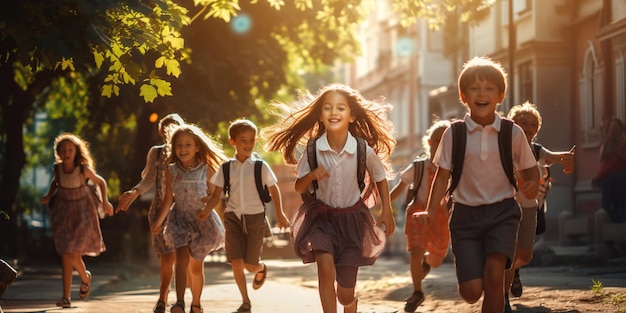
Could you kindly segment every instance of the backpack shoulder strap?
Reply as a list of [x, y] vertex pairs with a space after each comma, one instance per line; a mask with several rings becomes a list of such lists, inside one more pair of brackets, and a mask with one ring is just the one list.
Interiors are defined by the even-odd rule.
[[516, 191], [518, 190], [517, 182], [514, 176], [514, 172], [512, 150], [512, 135], [513, 121], [506, 118], [501, 118], [501, 128], [498, 134], [498, 140], [500, 156], [502, 165], [505, 172], [510, 183], [514, 186]]
[[417, 198], [417, 194], [419, 190], [423, 176], [425, 167], [425, 158], [417, 158], [413, 160], [414, 176], [413, 179], [413, 183], [410, 187], [407, 193], [406, 199], [404, 205], [405, 209], [413, 201]]
[[[306, 149], [308, 163], [311, 171], [312, 171], [318, 167], [317, 157], [316, 150], [316, 142], [318, 138], [313, 138], [308, 141]], [[318, 189], [318, 183], [315, 179], [312, 183], [314, 190]]]
[[448, 194], [451, 195], [458, 185], [463, 168], [464, 158], [465, 158], [466, 142], [467, 138], [466, 137], [467, 131], [466, 126], [463, 120], [458, 120], [451, 123], [452, 139], [452, 161], [451, 182], [450, 186], [448, 190]]
[[254, 168], [255, 182], [257, 191], [260, 199], [263, 204], [268, 203], [272, 200], [271, 199], [267, 185], [263, 185], [262, 180], [262, 166], [264, 161], [262, 160], [256, 160], [255, 163]]
[[355, 137], [357, 141], [357, 179], [360, 191], [363, 191], [365, 188], [365, 183], [366, 161], [366, 152], [367, 144], [364, 138], [359, 137]]
[[227, 160], [229, 161], [226, 161], [221, 165], [224, 179], [224, 184], [223, 193], [227, 199], [229, 198], [230, 184], [230, 164], [231, 160]]

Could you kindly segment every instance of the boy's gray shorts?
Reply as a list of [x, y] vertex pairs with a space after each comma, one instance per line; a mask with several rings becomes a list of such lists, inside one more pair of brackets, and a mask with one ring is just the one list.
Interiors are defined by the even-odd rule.
[[452, 248], [455, 258], [456, 271], [459, 284], [460, 283], [483, 277], [483, 271], [487, 254], [500, 253], [507, 256], [506, 268], [510, 268], [514, 256], [517, 234], [521, 216], [521, 210], [514, 198], [509, 198], [496, 203], [472, 207], [457, 203], [454, 204], [450, 225]]

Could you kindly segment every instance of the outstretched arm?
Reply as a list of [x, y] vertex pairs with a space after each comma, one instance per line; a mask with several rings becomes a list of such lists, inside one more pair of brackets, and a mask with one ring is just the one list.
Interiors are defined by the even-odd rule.
[[555, 163], [563, 165], [563, 171], [565, 174], [569, 174], [573, 172], [574, 168], [574, 162], [575, 144], [569, 151], [557, 152], [553, 152], [545, 148], [546, 153], [545, 158], [547, 164], [549, 165]]

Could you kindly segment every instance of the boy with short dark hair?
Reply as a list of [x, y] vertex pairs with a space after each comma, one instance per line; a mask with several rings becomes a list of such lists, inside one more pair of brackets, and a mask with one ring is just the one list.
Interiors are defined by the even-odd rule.
[[[509, 179], [514, 173], [506, 174], [500, 154], [499, 134], [503, 120], [496, 112], [497, 106], [503, 101], [506, 90], [506, 74], [501, 65], [487, 58], [475, 57], [466, 63], [458, 79], [460, 99], [469, 109], [463, 120], [466, 128], [466, 148], [464, 152], [463, 165], [457, 188], [452, 191], [454, 206], [450, 220], [450, 229], [460, 296], [468, 303], [476, 303], [484, 293], [482, 312], [504, 312], [504, 270], [510, 267], [514, 256], [517, 232], [521, 215], [520, 209], [514, 198], [517, 187]], [[453, 127], [446, 129], [434, 158], [434, 163], [439, 167], [430, 194], [427, 209], [429, 213], [420, 219], [431, 224], [448, 187], [448, 181], [458, 164], [453, 164]], [[520, 127], [512, 124], [512, 163], [519, 176], [519, 190], [530, 198], [535, 198], [538, 189], [539, 173], [535, 159]]]
[[[258, 130], [255, 124], [249, 120], [242, 119], [232, 122], [229, 128], [229, 143], [235, 147], [235, 158], [223, 164], [210, 180], [216, 187], [213, 195], [207, 202], [204, 209], [197, 212], [198, 218], [202, 219], [206, 217], [217, 204], [225, 187], [229, 185], [224, 214], [224, 222], [227, 259], [231, 264], [236, 283], [242, 296], [242, 305], [234, 312], [251, 312], [251, 304], [247, 290], [244, 268], [249, 272], [255, 274], [252, 286], [255, 290], [260, 288], [264, 283], [267, 273], [267, 265], [259, 262], [262, 250], [263, 238], [267, 231], [264, 203], [257, 189], [251, 186], [256, 186], [255, 167], [256, 160], [260, 160], [253, 152], [257, 139]], [[281, 197], [276, 178], [268, 164], [262, 161], [261, 178], [263, 185], [267, 185], [275, 207], [279, 227], [284, 228], [289, 227], [289, 222], [283, 211]], [[225, 181], [225, 166], [229, 167], [228, 171], [229, 181]]]

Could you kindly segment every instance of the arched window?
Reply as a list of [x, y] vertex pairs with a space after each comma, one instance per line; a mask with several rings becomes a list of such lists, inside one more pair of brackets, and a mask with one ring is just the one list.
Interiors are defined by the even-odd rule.
[[585, 146], [595, 146], [600, 144], [599, 120], [598, 119], [597, 109], [601, 107], [603, 99], [602, 87], [603, 89], [602, 69], [598, 62], [595, 49], [592, 43], [590, 41], [585, 57], [579, 82], [580, 123], [583, 136], [583, 142]]

